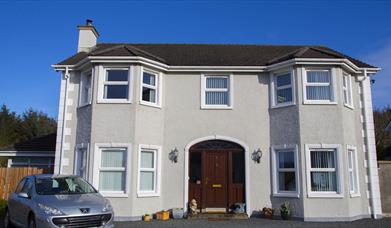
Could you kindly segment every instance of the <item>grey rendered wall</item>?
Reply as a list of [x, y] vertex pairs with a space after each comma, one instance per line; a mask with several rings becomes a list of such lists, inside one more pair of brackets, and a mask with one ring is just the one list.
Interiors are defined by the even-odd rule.
[[[343, 105], [342, 90], [342, 70], [339, 68], [334, 68], [336, 74], [336, 91], [337, 105], [313, 105], [303, 104], [302, 83], [302, 74], [303, 68], [298, 68], [298, 87], [299, 85], [298, 101], [300, 128], [300, 153], [302, 165], [301, 172], [303, 194], [304, 216], [304, 220], [317, 220], [321, 219], [332, 220], [347, 220], [352, 218], [356, 218], [369, 216], [368, 207], [368, 199], [366, 193], [366, 183], [364, 179], [366, 172], [364, 165], [363, 140], [361, 133], [362, 127], [360, 119], [361, 111], [359, 104], [360, 97], [358, 91], [359, 82], [353, 80], [354, 109], [349, 109]], [[343, 191], [343, 198], [309, 198], [307, 194], [306, 167], [305, 148], [305, 144], [340, 144], [342, 156], [342, 167]], [[351, 145], [357, 147], [359, 180], [361, 197], [351, 198], [349, 192], [347, 166], [347, 145]]]

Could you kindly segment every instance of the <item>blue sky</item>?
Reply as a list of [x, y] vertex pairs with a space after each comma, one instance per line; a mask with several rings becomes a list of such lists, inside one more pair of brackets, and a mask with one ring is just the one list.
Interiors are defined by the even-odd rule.
[[60, 77], [51, 69], [51, 65], [75, 53], [77, 45], [77, 25], [84, 24], [86, 18], [91, 18], [101, 35], [99, 42], [183, 43], [235, 43], [258, 44], [319, 44], [328, 46], [382, 68], [382, 72], [375, 77], [376, 81], [373, 88], [374, 107], [383, 107], [391, 104], [391, 1], [303, 1], [157, 1], [0, 1], [0, 104], [5, 103], [13, 110], [19, 113], [30, 107], [47, 112], [50, 116], [57, 117]]

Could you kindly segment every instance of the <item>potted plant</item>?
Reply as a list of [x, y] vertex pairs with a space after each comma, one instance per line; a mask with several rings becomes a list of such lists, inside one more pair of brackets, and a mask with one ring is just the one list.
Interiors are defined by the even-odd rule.
[[280, 207], [280, 211], [281, 217], [283, 220], [289, 220], [291, 216], [291, 211], [290, 204], [288, 202], [284, 202]]
[[173, 208], [172, 211], [172, 215], [174, 219], [179, 219], [183, 218], [184, 214], [183, 212], [183, 208]]
[[162, 221], [169, 220], [169, 211], [164, 211], [166, 210], [162, 211], [156, 213], [156, 218], [159, 220], [164, 220]]
[[274, 214], [274, 209], [268, 207], [264, 207], [262, 210], [262, 213], [263, 217], [270, 219], [272, 219]]
[[144, 221], [148, 222], [152, 220], [152, 218], [150, 214], [145, 214], [143, 217], [143, 221]]

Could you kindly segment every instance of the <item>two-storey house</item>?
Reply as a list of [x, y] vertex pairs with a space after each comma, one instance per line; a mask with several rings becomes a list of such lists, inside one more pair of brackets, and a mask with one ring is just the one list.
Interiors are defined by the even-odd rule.
[[79, 26], [78, 53], [53, 66], [61, 75], [61, 82], [55, 167], [55, 173], [80, 175], [92, 183], [113, 205], [117, 220], [139, 220], [143, 214], [174, 208], [182, 208], [187, 213], [189, 200], [196, 199], [200, 212], [229, 212], [236, 203], [243, 203], [248, 216], [256, 214], [265, 206], [277, 208], [285, 201], [290, 202], [294, 212], [293, 216], [309, 221], [352, 220], [367, 217], [381, 217], [381, 209], [372, 111], [371, 78], [380, 69], [323, 46], [226, 45], [204, 44], [153, 44], [97, 43], [98, 33], [90, 21], [84, 26]]

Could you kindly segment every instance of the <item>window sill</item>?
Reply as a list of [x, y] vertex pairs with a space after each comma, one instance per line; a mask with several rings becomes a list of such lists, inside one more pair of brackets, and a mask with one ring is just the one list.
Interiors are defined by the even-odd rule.
[[350, 193], [350, 198], [357, 198], [362, 196], [358, 193]]
[[311, 192], [309, 193], [308, 194], [308, 198], [344, 198], [343, 194], [339, 193], [317, 193]]
[[354, 110], [354, 107], [352, 105], [344, 104], [344, 106], [352, 110]]
[[144, 101], [141, 100], [140, 102], [140, 106], [141, 105], [152, 107], [161, 109], [162, 108], [160, 104], [153, 103]]
[[160, 194], [158, 193], [148, 193], [138, 192], [137, 195], [138, 198], [142, 198], [153, 197], [160, 197]]
[[102, 191], [104, 192], [99, 192], [103, 195], [102, 196], [106, 197], [115, 198], [128, 198], [128, 194], [121, 192], [106, 192]]
[[333, 101], [329, 101], [317, 100], [305, 100], [304, 99], [303, 104], [314, 105], [337, 105], [337, 102]]
[[290, 103], [282, 103], [275, 105], [271, 106], [272, 109], [287, 107], [293, 106], [297, 105], [293, 102], [288, 102]]
[[273, 193], [273, 197], [277, 197], [290, 198], [300, 198], [299, 194], [295, 192], [289, 193], [288, 192], [284, 193], [280, 192], [282, 193]]
[[201, 109], [208, 110], [231, 110], [234, 108], [231, 106], [216, 106], [210, 105], [212, 106], [207, 105], [203, 105], [202, 104]]
[[128, 104], [133, 103], [129, 100], [121, 99], [100, 99], [102, 100], [98, 100], [97, 103], [100, 104]]
[[80, 105], [76, 108], [81, 109], [83, 108], [91, 105], [91, 103], [88, 103]]

